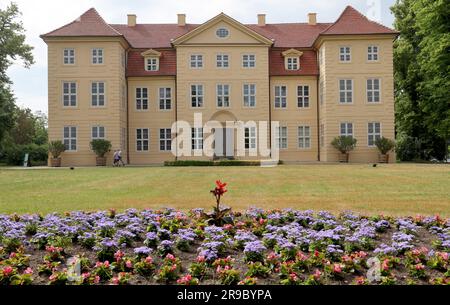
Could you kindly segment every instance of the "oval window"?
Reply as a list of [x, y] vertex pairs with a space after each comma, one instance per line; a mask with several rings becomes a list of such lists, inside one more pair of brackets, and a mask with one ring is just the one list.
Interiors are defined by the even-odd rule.
[[216, 35], [220, 38], [226, 38], [229, 34], [229, 33], [228, 29], [224, 28], [219, 28], [218, 30], [217, 28]]

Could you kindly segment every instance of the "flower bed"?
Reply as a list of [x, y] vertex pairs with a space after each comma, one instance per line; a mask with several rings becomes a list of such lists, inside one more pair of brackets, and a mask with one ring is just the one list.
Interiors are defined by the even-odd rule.
[[369, 284], [450, 284], [450, 221], [436, 217], [418, 217], [395, 218], [385, 216], [367, 217], [346, 213], [336, 216], [324, 211], [315, 214], [311, 211], [251, 209], [243, 213], [230, 213], [231, 223], [212, 225], [202, 218], [203, 210], [197, 209], [186, 213], [169, 209], [157, 211], [129, 209], [120, 214], [114, 211], [84, 212], [78, 211], [64, 214], [34, 215], [0, 215], [0, 284], [143, 284], [164, 283], [185, 285], [208, 284]]

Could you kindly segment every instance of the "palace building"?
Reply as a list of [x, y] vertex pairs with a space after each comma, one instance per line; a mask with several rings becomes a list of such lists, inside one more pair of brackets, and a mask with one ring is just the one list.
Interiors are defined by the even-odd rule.
[[[62, 155], [62, 166], [96, 165], [95, 155], [90, 146], [91, 139], [106, 139], [112, 142], [112, 149], [121, 149], [125, 161], [135, 165], [158, 164], [178, 158], [171, 152], [178, 131], [172, 129], [173, 123], [183, 121], [193, 125], [187, 133], [192, 151], [201, 150], [206, 138], [212, 133], [215, 140], [214, 156], [197, 155], [177, 157], [180, 159], [209, 159], [214, 158], [259, 159], [260, 155], [242, 155], [242, 151], [256, 150], [264, 133], [268, 144], [277, 143], [279, 150], [279, 159], [288, 162], [337, 161], [339, 153], [330, 143], [338, 135], [350, 135], [357, 139], [357, 145], [350, 155], [350, 162], [377, 162], [378, 151], [373, 142], [381, 136], [394, 139], [393, 42], [398, 35], [396, 31], [370, 20], [349, 5], [335, 22], [319, 23], [313, 13], [307, 14], [307, 23], [266, 23], [265, 14], [258, 14], [256, 24], [243, 24], [223, 13], [201, 24], [189, 24], [185, 14], [178, 14], [177, 24], [139, 24], [136, 15], [128, 15], [128, 24], [108, 24], [93, 7], [72, 22], [41, 36], [48, 46], [48, 124], [50, 140], [62, 140], [67, 148]], [[217, 121], [223, 126], [209, 131], [193, 123], [195, 113], [201, 114], [203, 122]], [[257, 122], [241, 129], [230, 128], [225, 122]], [[275, 133], [271, 128], [261, 129], [258, 122], [279, 122]], [[108, 162], [112, 161], [112, 151], [108, 156]]]

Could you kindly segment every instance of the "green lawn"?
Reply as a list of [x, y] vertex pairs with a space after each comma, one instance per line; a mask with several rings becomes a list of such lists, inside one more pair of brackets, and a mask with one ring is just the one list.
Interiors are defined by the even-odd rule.
[[317, 165], [284, 165], [272, 168], [248, 167], [160, 167], [118, 168], [34, 169], [29, 170], [17, 169], [0, 169], [0, 213], [62, 212], [72, 210], [88, 210], [113, 208], [122, 209], [131, 207], [138, 208], [158, 208], [168, 206], [181, 209], [188, 209], [196, 207], [210, 207], [214, 202], [209, 192], [217, 178], [229, 183], [229, 192], [225, 195], [224, 203], [240, 211], [252, 206], [264, 208], [282, 208], [289, 207], [300, 209], [329, 210], [333, 212], [351, 210], [367, 214], [376, 214], [381, 213], [394, 215], [439, 214], [450, 217], [450, 167], [446, 165], [408, 164], [379, 165], [375, 168], [370, 165]]

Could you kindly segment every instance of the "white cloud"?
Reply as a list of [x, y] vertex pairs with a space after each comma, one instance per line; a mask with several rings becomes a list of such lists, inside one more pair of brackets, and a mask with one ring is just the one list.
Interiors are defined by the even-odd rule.
[[[267, 22], [271, 23], [294, 22], [305, 22], [307, 13], [312, 12], [318, 13], [318, 22], [334, 22], [346, 5], [351, 5], [365, 14], [369, 13], [369, 8], [375, 3], [381, 7], [381, 22], [391, 27], [393, 19], [389, 11], [389, 6], [393, 5], [394, 0], [313, 0], [309, 1], [289, 0], [178, 0], [136, 0], [132, 1], [114, 0], [80, 0], [74, 1], [70, 0], [14, 0], [23, 14], [22, 19], [26, 32], [27, 42], [33, 46], [36, 63], [29, 71], [17, 66], [12, 67], [8, 72], [14, 83], [13, 88], [16, 93], [18, 104], [37, 110], [47, 111], [47, 77], [46, 73], [47, 61], [47, 51], [45, 43], [38, 36], [72, 21], [91, 7], [95, 7], [108, 23], [126, 23], [126, 13], [134, 13], [138, 15], [138, 23], [176, 23], [176, 13], [186, 13], [188, 23], [202, 23], [219, 13], [223, 12], [243, 23], [256, 23], [256, 13], [267, 13]], [[34, 85], [29, 85], [31, 75], [34, 79]], [[1, 9], [8, 4], [2, 0]]]

